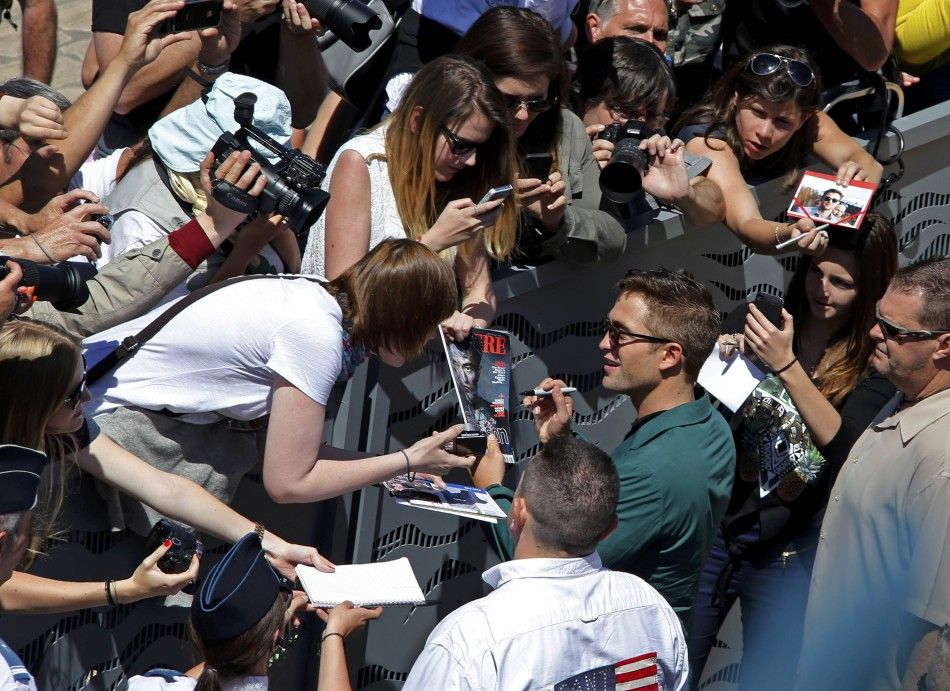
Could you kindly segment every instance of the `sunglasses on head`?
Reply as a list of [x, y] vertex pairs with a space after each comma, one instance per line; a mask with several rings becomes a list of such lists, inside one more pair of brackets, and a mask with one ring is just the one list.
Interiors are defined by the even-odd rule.
[[757, 53], [752, 56], [748, 64], [750, 71], [759, 76], [765, 76], [773, 73], [784, 66], [790, 79], [799, 87], [807, 87], [815, 81], [815, 73], [807, 63], [796, 59], [788, 58], [770, 53]]
[[478, 148], [480, 144], [460, 137], [453, 132], [445, 125], [441, 125], [440, 130], [448, 141], [451, 152], [457, 156], [468, 156]]
[[889, 321], [881, 316], [879, 311], [875, 310], [875, 316], [876, 322], [886, 339], [896, 340], [901, 339], [924, 340], [933, 338], [945, 334], [950, 333], [950, 330], [913, 330], [901, 327]]
[[522, 97], [504, 94], [507, 108], [510, 113], [516, 113], [522, 106], [526, 108], [529, 113], [538, 114], [545, 112], [558, 103], [557, 98], [541, 99], [543, 98], [531, 99], [522, 99]]

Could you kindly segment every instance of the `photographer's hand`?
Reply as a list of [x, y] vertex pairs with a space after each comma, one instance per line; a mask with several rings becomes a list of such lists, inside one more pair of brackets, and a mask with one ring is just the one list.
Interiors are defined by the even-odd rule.
[[311, 36], [318, 37], [323, 35], [326, 30], [316, 18], [311, 17], [306, 7], [303, 3], [292, 0], [281, 0], [283, 26], [291, 33], [306, 36]]
[[41, 263], [63, 261], [80, 255], [94, 262], [101, 254], [100, 243], [108, 243], [112, 240], [110, 233], [102, 224], [95, 220], [88, 220], [90, 215], [107, 213], [108, 209], [100, 204], [91, 203], [76, 206], [62, 214], [51, 218], [44, 228], [31, 234], [31, 238], [42, 251], [43, 256], [37, 260]]
[[83, 202], [91, 203], [84, 208], [85, 215], [108, 213], [108, 209], [100, 204], [100, 200], [94, 193], [80, 189], [75, 189], [53, 198], [37, 212], [29, 216], [25, 227], [20, 233], [27, 234], [42, 231], [50, 227], [56, 219]]
[[471, 467], [475, 460], [475, 456], [459, 456], [446, 451], [444, 447], [458, 436], [464, 429], [464, 425], [458, 424], [442, 432], [436, 432], [430, 437], [421, 439], [405, 451], [409, 458], [410, 468], [414, 471], [428, 472], [440, 476], [444, 475], [454, 468], [459, 467], [466, 468]]
[[123, 61], [132, 71], [136, 70], [152, 62], [167, 47], [175, 43], [188, 40], [193, 36], [192, 32], [181, 32], [165, 35], [157, 35], [154, 30], [163, 20], [172, 18], [185, 4], [183, 0], [152, 0], [141, 9], [129, 15], [125, 32], [119, 52], [115, 59]]
[[[242, 35], [240, 15], [236, 3], [226, 0], [222, 6], [221, 18], [218, 26], [202, 29], [198, 31], [201, 43], [201, 47], [198, 54], [198, 60], [204, 65], [211, 67], [217, 66], [228, 62], [232, 53], [239, 45]], [[213, 75], [205, 75], [206, 78]]]
[[5, 265], [8, 272], [6, 276], [0, 281], [0, 324], [9, 317], [12, 316], [18, 305], [17, 294], [18, 285], [22, 279], [22, 271], [16, 263], [8, 260]]
[[[248, 215], [229, 209], [215, 200], [212, 193], [211, 170], [214, 163], [214, 155], [210, 151], [200, 166], [200, 176], [208, 201], [207, 209], [196, 216], [196, 220], [202, 227], [214, 246], [218, 247]], [[217, 179], [224, 180], [255, 197], [260, 195], [266, 184], [266, 178], [262, 173], [259, 164], [253, 161], [250, 152], [245, 151], [231, 153], [212, 175]]]
[[136, 569], [131, 577], [114, 583], [116, 599], [119, 604], [125, 604], [151, 597], [170, 595], [178, 592], [190, 582], [198, 577], [199, 559], [197, 555], [193, 556], [190, 567], [185, 572], [177, 574], [167, 574], [158, 569], [158, 561], [168, 550], [172, 546], [169, 540], [144, 559]]
[[680, 139], [672, 140], [667, 136], [657, 134], [641, 141], [640, 148], [650, 156], [649, 166], [643, 178], [643, 189], [658, 199], [675, 204], [689, 197], [692, 191], [684, 159], [685, 146]]
[[599, 138], [598, 136], [606, 127], [600, 124], [596, 124], [587, 126], [585, 131], [592, 140], [592, 146], [594, 157], [601, 169], [606, 166], [614, 151], [614, 145], [611, 141]]

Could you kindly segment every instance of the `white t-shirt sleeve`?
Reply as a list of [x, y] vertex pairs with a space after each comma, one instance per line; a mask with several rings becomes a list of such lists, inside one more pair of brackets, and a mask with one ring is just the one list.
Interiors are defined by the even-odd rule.
[[287, 323], [273, 334], [273, 348], [267, 363], [268, 368], [288, 381], [313, 400], [325, 406], [342, 366], [342, 330], [338, 321], [331, 316], [322, 313], [304, 316]]
[[96, 159], [88, 159], [73, 177], [68, 186], [68, 190], [77, 189], [82, 189], [95, 193], [101, 200], [113, 191], [117, 183], [117, 170], [120, 158], [127, 148], [119, 148], [104, 158]]

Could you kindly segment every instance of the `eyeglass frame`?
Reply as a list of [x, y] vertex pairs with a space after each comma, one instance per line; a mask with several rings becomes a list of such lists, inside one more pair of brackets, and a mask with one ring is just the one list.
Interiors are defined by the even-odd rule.
[[950, 333], [950, 329], [934, 330], [914, 330], [899, 326], [881, 316], [879, 311], [876, 307], [875, 312], [875, 321], [877, 325], [886, 339], [895, 340], [903, 339], [920, 340], [926, 340]]
[[[618, 121], [625, 122], [629, 120], [642, 121], [655, 130], [662, 130], [670, 120], [669, 116], [657, 114], [652, 116], [646, 115], [645, 110], [643, 115], [636, 113], [631, 115], [629, 106], [615, 101], [608, 101], [604, 100], [603, 104], [612, 119]], [[656, 126], [649, 121], [656, 121]], [[635, 110], [643, 110], [639, 108]]]
[[843, 201], [843, 197], [835, 199], [826, 195], [824, 195], [818, 200], [821, 202], [832, 202], [839, 203]]
[[461, 137], [454, 133], [447, 125], [442, 124], [438, 127], [440, 132], [447, 139], [451, 153], [455, 156], [460, 157], [467, 157], [478, 150], [481, 144]]
[[529, 113], [538, 114], [546, 112], [557, 105], [559, 100], [556, 95], [549, 98], [540, 98], [524, 99], [518, 96], [503, 94], [508, 112], [511, 114], [517, 113], [523, 106]]
[[[758, 52], [751, 56], [747, 64], [748, 69], [754, 74], [758, 76], [767, 76], [774, 73], [784, 66], [787, 74], [794, 84], [802, 88], [805, 88], [815, 83], [816, 79], [815, 73], [811, 66], [804, 61], [775, 54], [766, 52]], [[753, 67], [753, 63], [761, 56], [776, 58], [780, 61], [773, 69], [763, 72], [759, 72]], [[806, 69], [810, 76], [809, 82], [802, 84], [794, 75], [790, 67], [793, 63], [801, 66]]]
[[[608, 318], [604, 320], [601, 329], [601, 333], [606, 334], [611, 345], [615, 348], [619, 348], [637, 342], [651, 342], [660, 344], [671, 343], [676, 343], [674, 340], [658, 336], [638, 333], [629, 331], [618, 326]], [[629, 337], [634, 340], [620, 341], [621, 336]]]

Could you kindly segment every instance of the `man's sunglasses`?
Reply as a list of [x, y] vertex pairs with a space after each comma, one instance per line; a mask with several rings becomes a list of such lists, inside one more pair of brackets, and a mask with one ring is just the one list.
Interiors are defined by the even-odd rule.
[[840, 199], [829, 196], [822, 196], [821, 199], [822, 202], [837, 202], [841, 201]]
[[799, 60], [788, 58], [770, 53], [756, 53], [750, 58], [749, 69], [755, 74], [761, 76], [770, 75], [784, 66], [790, 79], [799, 87], [807, 87], [815, 81], [815, 75], [811, 67], [806, 63]]
[[513, 114], [517, 112], [522, 106], [526, 108], [529, 113], [538, 114], [545, 112], [557, 104], [557, 98], [541, 99], [522, 99], [521, 97], [510, 95], [505, 95], [506, 106], [509, 112]]
[[894, 324], [881, 316], [878, 310], [876, 310], [875, 318], [878, 325], [886, 339], [896, 340], [901, 339], [924, 340], [934, 338], [944, 334], [950, 333], [950, 330], [911, 330]]
[[445, 125], [440, 125], [440, 132], [445, 136], [449, 143], [449, 147], [453, 155], [462, 157], [470, 155], [473, 152], [480, 146], [480, 144], [460, 137], [453, 132]]
[[[610, 342], [613, 347], [619, 347], [640, 341], [645, 341], [659, 343], [671, 343], [671, 339], [628, 331], [618, 326], [607, 318], [603, 324], [602, 333], [606, 333]], [[626, 340], [621, 341], [622, 336]]]

